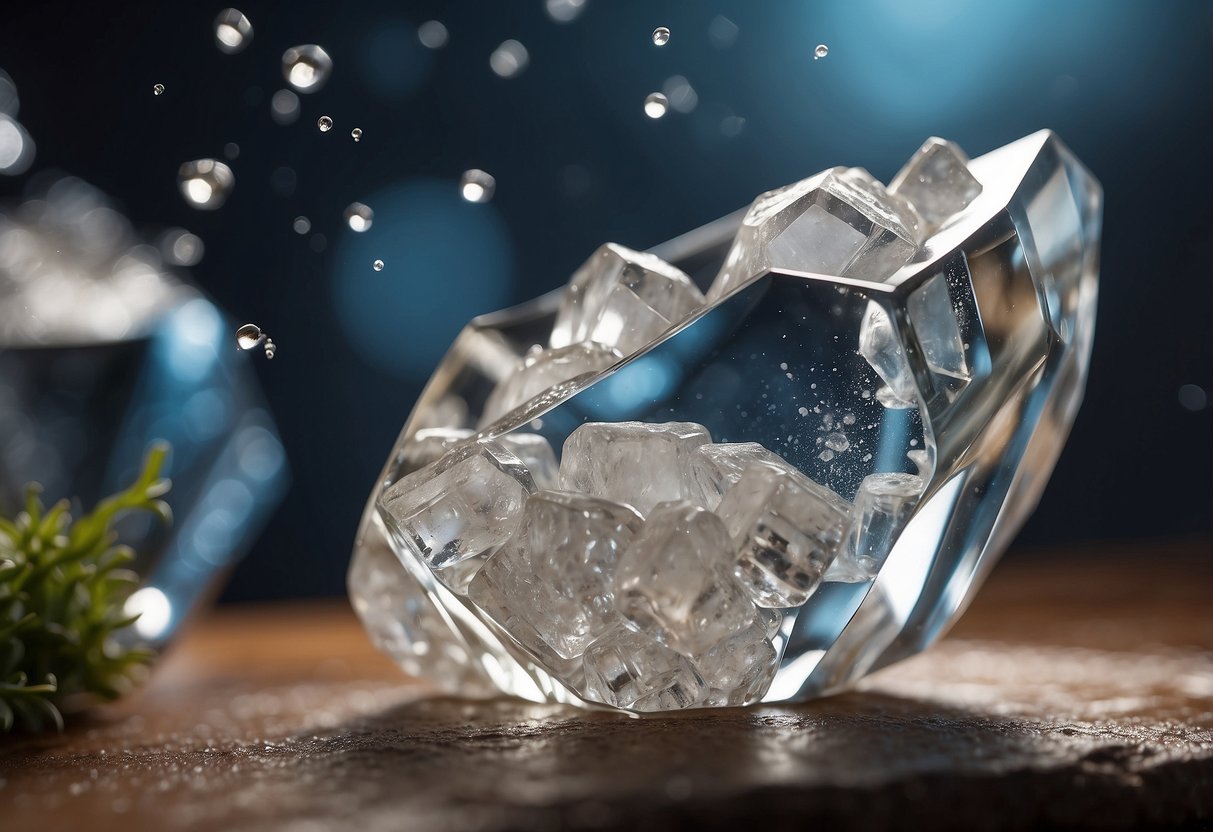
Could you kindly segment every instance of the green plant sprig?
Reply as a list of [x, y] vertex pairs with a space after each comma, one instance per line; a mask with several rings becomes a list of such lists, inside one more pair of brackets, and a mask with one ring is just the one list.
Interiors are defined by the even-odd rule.
[[0, 733], [17, 726], [36, 732], [51, 724], [62, 730], [63, 720], [60, 707], [66, 698], [84, 695], [113, 700], [127, 691], [154, 654], [146, 647], [122, 647], [113, 636], [138, 618], [124, 613], [124, 603], [137, 584], [137, 576], [127, 568], [135, 554], [128, 546], [119, 545], [112, 525], [119, 516], [132, 511], [149, 511], [168, 524], [172, 513], [162, 498], [171, 484], [159, 474], [170, 447], [165, 443], [156, 443], [146, 455], [140, 475], [129, 488], [101, 501], [92, 512], [73, 522], [66, 499], [47, 509], [42, 502], [38, 484], [27, 485], [25, 509], [12, 519], [0, 517]]

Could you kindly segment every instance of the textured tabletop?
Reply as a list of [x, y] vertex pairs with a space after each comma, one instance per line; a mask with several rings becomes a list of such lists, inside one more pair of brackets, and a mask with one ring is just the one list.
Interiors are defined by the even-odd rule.
[[369, 646], [350, 612], [338, 602], [225, 609], [197, 623], [140, 695], [77, 723], [62, 736], [0, 738], [0, 813], [4, 829], [298, 830], [633, 829], [820, 828], [1127, 828], [1213, 825], [1213, 555], [1208, 545], [1142, 546], [1131, 549], [1020, 557], [1000, 566], [961, 623], [936, 649], [875, 675], [858, 691], [802, 705], [704, 711], [641, 719], [510, 701], [475, 702], [429, 697], [423, 684], [404, 678]]

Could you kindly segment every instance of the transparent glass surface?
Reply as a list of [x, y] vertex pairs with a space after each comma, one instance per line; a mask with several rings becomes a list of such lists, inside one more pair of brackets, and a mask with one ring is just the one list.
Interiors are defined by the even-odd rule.
[[[688, 274], [711, 299], [700, 311], [607, 369], [570, 378], [485, 426], [482, 417], [491, 392], [550, 337], [563, 290], [471, 322], [459, 336], [418, 401], [371, 493], [356, 541], [350, 575], [351, 599], [376, 643], [408, 670], [451, 692], [474, 696], [497, 691], [537, 700], [591, 704], [602, 699], [562, 662], [518, 638], [466, 596], [466, 584], [434, 570], [392, 513], [393, 486], [428, 462], [417, 454], [420, 431], [460, 428], [481, 444], [537, 433], [560, 455], [570, 434], [588, 422], [697, 423], [718, 443], [757, 443], [864, 513], [892, 504], [886, 492], [862, 495], [874, 475], [920, 475], [922, 492], [914, 502], [896, 505], [897, 525], [866, 529], [887, 539], [882, 560], [855, 570], [836, 561], [802, 605], [773, 611], [770, 641], [777, 653], [776, 668], [768, 682], [728, 703], [696, 698], [691, 705], [803, 699], [839, 689], [863, 675], [927, 647], [954, 621], [1040, 497], [1081, 400], [1094, 328], [1101, 193], [1097, 182], [1053, 134], [1045, 130], [967, 163], [964, 209], [936, 224], [911, 258], [882, 281], [767, 267], [714, 297], [709, 290], [743, 217], [735, 214], [654, 249], [654, 253]], [[886, 483], [918, 482], [911, 477], [875, 478]], [[654, 708], [687, 706], [675, 696]]]

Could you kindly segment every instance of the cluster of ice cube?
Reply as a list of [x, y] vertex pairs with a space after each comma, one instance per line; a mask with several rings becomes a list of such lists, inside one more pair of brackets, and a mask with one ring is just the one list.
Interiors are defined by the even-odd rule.
[[467, 430], [421, 430], [408, 450], [410, 465], [423, 465], [387, 489], [380, 504], [385, 520], [399, 541], [414, 550], [449, 589], [464, 596], [548, 670], [586, 698], [637, 711], [748, 703], [760, 698], [773, 678], [778, 660], [776, 640], [786, 610], [803, 605], [831, 571], [833, 580], [864, 581], [874, 577], [923, 485], [918, 476], [880, 473], [864, 480], [854, 505], [756, 443], [713, 443], [707, 429], [695, 423], [585, 423], [567, 438], [558, 467], [552, 447], [538, 434], [512, 433], [493, 440], [478, 439]]

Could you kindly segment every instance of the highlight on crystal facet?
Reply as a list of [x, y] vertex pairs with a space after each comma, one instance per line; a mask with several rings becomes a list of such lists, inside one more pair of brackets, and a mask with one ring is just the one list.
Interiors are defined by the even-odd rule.
[[[738, 221], [716, 223], [648, 253], [609, 242], [593, 253], [555, 296], [472, 321], [436, 371], [377, 482], [360, 529], [349, 580], [355, 608], [379, 643], [404, 667], [453, 692], [489, 688], [535, 700], [602, 705], [638, 713], [799, 699], [839, 690], [867, 673], [926, 647], [946, 628], [1039, 498], [1080, 402], [1089, 359], [1096, 297], [1101, 195], [1098, 183], [1053, 133], [1043, 131], [971, 160], [955, 144], [932, 137], [886, 187], [863, 168], [832, 168], [760, 195]], [[413, 651], [401, 633], [418, 633], [426, 648]]]

